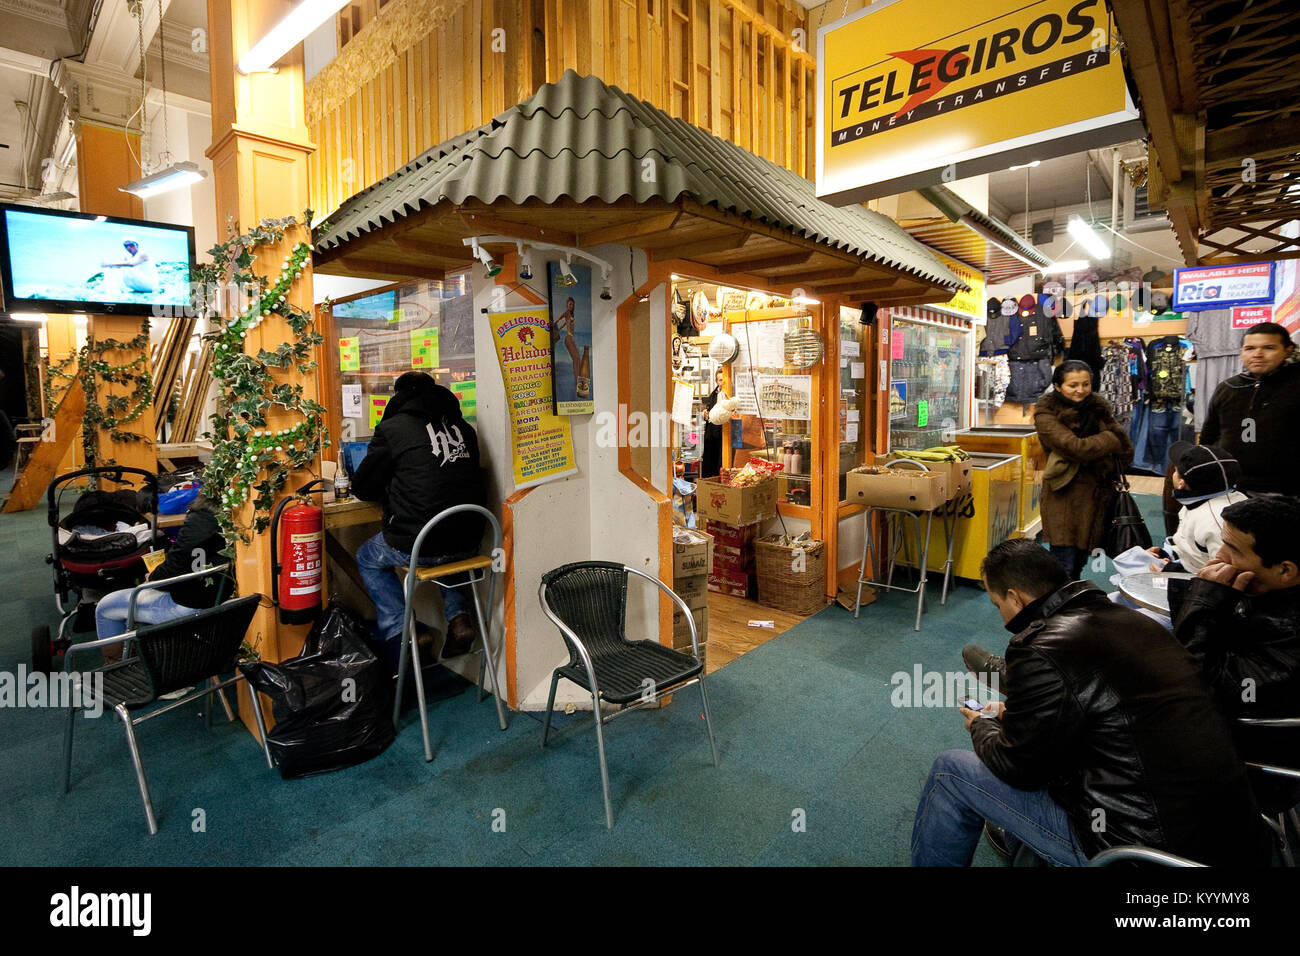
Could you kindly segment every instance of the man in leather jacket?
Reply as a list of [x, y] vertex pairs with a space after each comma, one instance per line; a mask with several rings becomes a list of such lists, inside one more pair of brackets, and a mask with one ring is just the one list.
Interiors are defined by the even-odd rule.
[[1008, 700], [976, 712], [962, 707], [974, 751], [950, 750], [937, 757], [919, 803], [912, 838], [913, 865], [961, 866], [970, 864], [985, 820], [1054, 865], [1081, 865], [1108, 846], [1139, 845], [1160, 849], [1212, 865], [1266, 865], [1269, 843], [1228, 728], [1187, 651], [1162, 627], [1134, 611], [1114, 605], [1091, 582], [1068, 582], [1058, 561], [1032, 541], [1017, 539], [998, 544], [985, 559], [983, 573], [989, 595], [1013, 636], [1006, 653]]

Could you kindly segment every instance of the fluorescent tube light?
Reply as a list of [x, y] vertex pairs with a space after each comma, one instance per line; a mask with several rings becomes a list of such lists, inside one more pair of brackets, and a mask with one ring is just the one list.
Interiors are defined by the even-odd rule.
[[1078, 216], [1070, 216], [1067, 227], [1068, 231], [1095, 259], [1109, 259], [1111, 255], [1110, 249], [1093, 228]]
[[239, 60], [238, 68], [241, 73], [247, 74], [270, 71], [282, 57], [347, 4], [348, 0], [304, 0], [278, 23]]
[[1074, 260], [1060, 260], [1040, 270], [1042, 274], [1046, 275], [1070, 272], [1081, 272], [1090, 268], [1091, 262], [1085, 259], [1078, 259]]
[[1009, 171], [1015, 171], [1028, 168], [1035, 168], [1039, 166], [1041, 161], [1039, 160], [1035, 160], [1025, 164], [1015, 165], [1009, 167]]
[[159, 171], [120, 188], [120, 191], [131, 193], [142, 199], [146, 199], [156, 195], [199, 182], [206, 178], [207, 174], [194, 163], [182, 160]]
[[41, 313], [24, 314], [18, 313], [10, 313], [10, 318], [15, 321], [28, 323], [43, 324], [48, 321], [48, 315]]

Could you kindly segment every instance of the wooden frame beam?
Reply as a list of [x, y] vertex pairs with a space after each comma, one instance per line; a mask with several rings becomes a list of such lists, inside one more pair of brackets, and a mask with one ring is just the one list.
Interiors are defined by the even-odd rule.
[[421, 266], [409, 265], [374, 259], [366, 259], [350, 256], [343, 256], [341, 260], [344, 266], [351, 271], [378, 277], [393, 277], [398, 280], [416, 278], [443, 280], [446, 274], [445, 270]]
[[631, 239], [645, 237], [669, 232], [677, 223], [683, 214], [679, 211], [638, 219], [634, 221], [592, 230], [578, 235], [578, 245], [586, 247], [615, 242], [626, 242]]

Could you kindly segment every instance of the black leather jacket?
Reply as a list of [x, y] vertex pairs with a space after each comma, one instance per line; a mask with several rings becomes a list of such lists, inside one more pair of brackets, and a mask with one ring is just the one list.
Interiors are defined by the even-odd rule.
[[1010, 623], [1019, 629], [1006, 651], [1006, 709], [1000, 720], [977, 718], [970, 728], [975, 752], [1002, 781], [1022, 790], [1048, 789], [1054, 801], [1067, 812], [1077, 842], [1089, 857], [1110, 846], [1139, 844], [1162, 849], [1213, 865], [1267, 865], [1268, 846], [1242, 764], [1233, 748], [1229, 730], [1189, 654], [1164, 628], [1139, 613], [1113, 604], [1090, 582], [1073, 582], [1030, 606]]
[[[1207, 408], [1207, 416], [1200, 435], [1200, 444], [1221, 446], [1239, 459], [1242, 471], [1239, 489], [1248, 493], [1269, 492], [1293, 495], [1300, 494], [1300, 363], [1288, 362], [1261, 378], [1242, 372], [1218, 384]], [[1247, 421], [1253, 423], [1253, 428], [1247, 428]]]
[[1300, 586], [1254, 596], [1203, 578], [1170, 581], [1170, 599], [1177, 639], [1191, 652], [1208, 680], [1223, 711], [1231, 717], [1300, 717]]

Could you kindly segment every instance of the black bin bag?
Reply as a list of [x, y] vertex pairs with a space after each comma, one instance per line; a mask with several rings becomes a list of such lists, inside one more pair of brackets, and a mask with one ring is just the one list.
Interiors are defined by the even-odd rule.
[[275, 664], [258, 661], [239, 665], [254, 688], [272, 698], [275, 726], [267, 735], [269, 748], [283, 779], [292, 779], [329, 772], [362, 763], [382, 753], [394, 740], [392, 679], [383, 663], [366, 644], [364, 625], [343, 608], [331, 603], [320, 626], [309, 635], [300, 656]]

